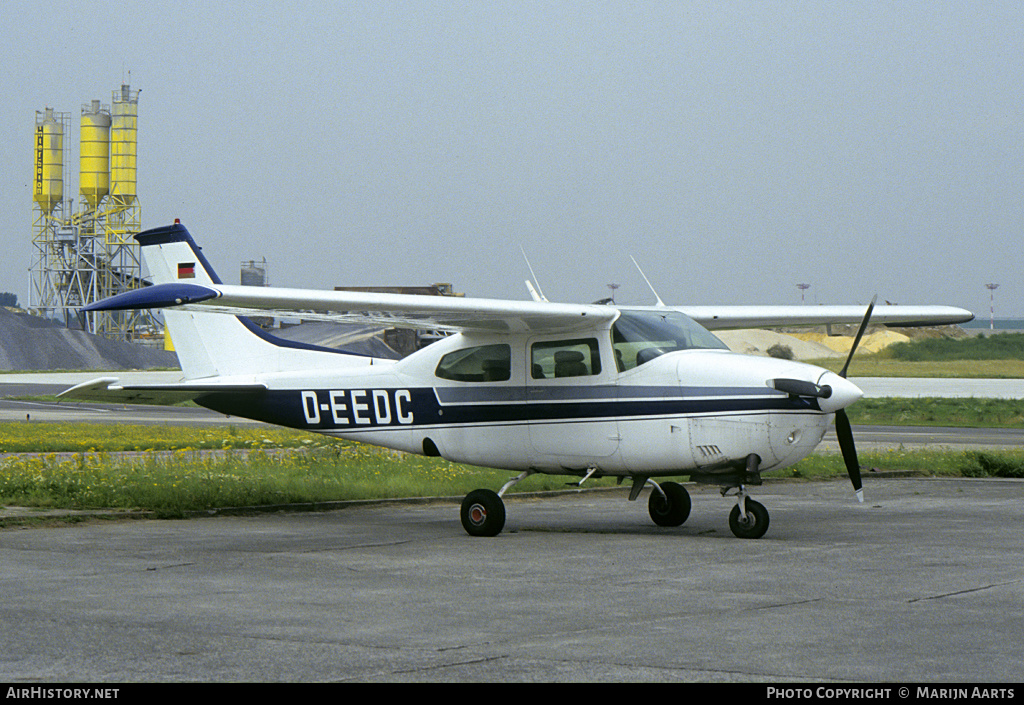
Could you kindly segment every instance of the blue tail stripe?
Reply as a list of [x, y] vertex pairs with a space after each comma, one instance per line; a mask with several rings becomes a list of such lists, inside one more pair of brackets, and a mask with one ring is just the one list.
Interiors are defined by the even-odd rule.
[[185, 227], [178, 222], [172, 225], [149, 229], [134, 236], [141, 246], [167, 244], [177, 242], [185, 242], [190, 246], [199, 261], [210, 277], [214, 284], [224, 284], [210, 263], [202, 253], [202, 248], [197, 245]]

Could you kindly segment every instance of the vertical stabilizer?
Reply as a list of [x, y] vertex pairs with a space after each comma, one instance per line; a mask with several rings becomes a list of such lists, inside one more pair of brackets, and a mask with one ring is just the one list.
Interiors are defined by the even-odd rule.
[[[168, 331], [186, 378], [190, 380], [203, 378], [305, 370], [318, 367], [368, 365], [371, 359], [326, 348], [288, 341], [273, 337], [245, 318], [229, 314], [187, 310], [165, 309], [163, 313]], [[154, 284], [173, 283], [203, 285], [215, 285], [223, 283], [183, 225], [176, 224], [142, 232], [136, 237], [142, 247], [142, 254]]]

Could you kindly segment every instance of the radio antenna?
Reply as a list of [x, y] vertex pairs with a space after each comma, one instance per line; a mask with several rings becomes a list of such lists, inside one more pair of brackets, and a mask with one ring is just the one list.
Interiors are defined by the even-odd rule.
[[665, 307], [666, 305], [662, 300], [643, 271], [640, 266], [635, 259], [631, 255], [631, 259], [650, 289], [654, 295], [658, 306]]
[[533, 270], [529, 260], [521, 244], [520, 247], [521, 251], [532, 278], [532, 283], [530, 280], [526, 281], [526, 286], [532, 297], [535, 301], [542, 301], [547, 302], [548, 300], [542, 291], [538, 280]]

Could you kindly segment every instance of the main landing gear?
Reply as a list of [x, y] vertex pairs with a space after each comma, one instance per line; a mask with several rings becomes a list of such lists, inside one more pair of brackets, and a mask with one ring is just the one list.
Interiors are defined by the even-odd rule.
[[[506, 491], [535, 472], [529, 469], [508, 482], [497, 492], [486, 489], [478, 489], [467, 494], [461, 505], [461, 521], [466, 532], [472, 536], [497, 536], [505, 525], [506, 513], [502, 497]], [[738, 538], [756, 539], [764, 535], [769, 525], [769, 513], [763, 505], [749, 497], [742, 481], [760, 485], [757, 455], [747, 459], [746, 471], [731, 475], [729, 479], [732, 483], [722, 489], [723, 497], [732, 489], [738, 490], [736, 503], [729, 515], [729, 525], [732, 532]], [[685, 487], [677, 482], [656, 483], [648, 477], [634, 476], [628, 500], [635, 501], [644, 487], [651, 485], [652, 489], [648, 503], [649, 516], [659, 527], [680, 527], [689, 517], [691, 510], [691, 498]], [[722, 476], [707, 475], [699, 477], [699, 481], [722, 483]], [[589, 478], [595, 471], [591, 471], [583, 480]]]
[[499, 494], [487, 489], [479, 489], [468, 493], [461, 504], [461, 521], [466, 532], [472, 536], [495, 536], [502, 531], [505, 521], [505, 507]]
[[[649, 513], [655, 524], [665, 527], [681, 526], [689, 516], [691, 508], [691, 500], [686, 488], [675, 482], [656, 483], [649, 478], [634, 478], [634, 486], [629, 498], [634, 501], [645, 483], [653, 486], [648, 505]], [[769, 512], [763, 505], [749, 497], [744, 486], [739, 484], [737, 501], [729, 516], [729, 526], [734, 535], [739, 538], [761, 538], [769, 527]], [[725, 487], [722, 491], [723, 497], [734, 487]]]
[[461, 518], [462, 524], [467, 533], [472, 536], [497, 536], [504, 527], [506, 517], [504, 504], [501, 498], [506, 491], [535, 472], [528, 470], [506, 483], [497, 493], [487, 489], [481, 489], [475, 490], [466, 495], [461, 505]]
[[635, 500], [640, 488], [645, 484], [652, 484], [652, 491], [649, 498], [648, 506], [649, 514], [654, 523], [663, 527], [674, 527], [682, 525], [688, 519], [691, 509], [691, 501], [688, 491], [680, 484], [673, 482], [656, 483], [648, 478], [635, 478], [633, 488], [630, 495], [630, 500]]
[[[533, 473], [533, 471], [526, 471], [504, 485], [497, 493], [487, 489], [478, 489], [467, 494], [461, 505], [461, 521], [466, 532], [472, 536], [497, 536], [503, 529], [506, 517], [504, 504], [501, 498], [506, 491]], [[664, 527], [673, 527], [682, 525], [690, 515], [691, 501], [688, 491], [681, 485], [674, 482], [656, 483], [648, 478], [634, 478], [634, 484], [629, 498], [634, 501], [644, 485], [649, 483], [653, 488], [648, 504], [650, 516], [655, 523]], [[592, 471], [583, 481], [590, 477]]]

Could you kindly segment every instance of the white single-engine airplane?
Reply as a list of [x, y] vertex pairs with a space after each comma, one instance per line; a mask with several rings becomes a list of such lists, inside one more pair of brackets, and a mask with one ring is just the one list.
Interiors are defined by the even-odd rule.
[[[758, 538], [768, 529], [768, 510], [747, 495], [746, 486], [761, 484], [761, 473], [795, 464], [818, 446], [832, 418], [853, 486], [860, 497], [860, 470], [845, 408], [861, 397], [861, 390], [845, 378], [850, 359], [839, 374], [803, 363], [730, 352], [708, 329], [861, 322], [854, 349], [869, 320], [890, 324], [935, 325], [971, 321], [971, 312], [951, 307], [868, 306], [747, 306], [697, 307], [586, 305], [552, 304], [535, 293], [533, 302], [239, 286], [223, 284], [185, 228], [177, 223], [137, 235], [154, 285], [91, 304], [86, 310], [161, 309], [185, 375], [178, 384], [118, 385], [116, 378], [102, 378], [67, 389], [60, 398], [110, 402], [169, 403], [188, 399], [219, 412], [468, 464], [508, 469], [521, 473], [498, 491], [475, 489], [462, 502], [461, 521], [469, 535], [497, 536], [505, 522], [504, 492], [534, 472], [588, 478], [610, 476], [631, 480], [630, 501], [650, 484], [649, 514], [658, 526], [677, 526], [686, 521], [692, 504], [685, 488], [676, 482], [655, 483], [655, 477], [682, 476], [738, 492], [728, 523], [736, 537]], [[376, 359], [274, 338], [244, 317], [269, 314], [302, 318], [445, 331], [453, 334], [399, 361]]]

